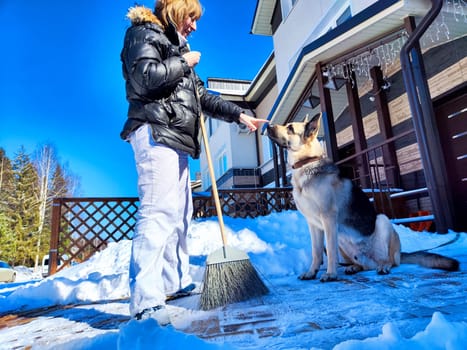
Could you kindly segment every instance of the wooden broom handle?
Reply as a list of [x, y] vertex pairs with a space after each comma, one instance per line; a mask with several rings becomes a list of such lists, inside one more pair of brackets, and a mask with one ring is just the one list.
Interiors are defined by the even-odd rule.
[[206, 155], [209, 171], [212, 187], [212, 193], [214, 198], [216, 210], [220, 228], [222, 240], [224, 248], [227, 246], [227, 240], [225, 232], [225, 228], [220, 203], [214, 171], [212, 161], [208, 139], [204, 121], [204, 116], [201, 112], [200, 118], [200, 122], [203, 140], [206, 152]]

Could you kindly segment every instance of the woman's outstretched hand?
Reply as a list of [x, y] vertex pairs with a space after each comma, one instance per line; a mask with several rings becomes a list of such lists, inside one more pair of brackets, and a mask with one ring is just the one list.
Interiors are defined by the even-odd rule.
[[242, 124], [246, 125], [250, 132], [254, 132], [255, 131], [264, 123], [268, 123], [269, 121], [265, 119], [258, 119], [250, 116], [244, 113], [241, 113], [239, 119]]

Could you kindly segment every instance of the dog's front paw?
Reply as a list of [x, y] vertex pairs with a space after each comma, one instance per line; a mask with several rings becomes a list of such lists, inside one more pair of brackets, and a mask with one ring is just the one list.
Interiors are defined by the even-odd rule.
[[335, 273], [325, 273], [321, 276], [320, 281], [322, 282], [326, 282], [337, 281], [337, 274]]
[[378, 275], [386, 275], [390, 273], [391, 267], [390, 265], [380, 265], [382, 266], [378, 266], [376, 270]]
[[308, 271], [306, 272], [301, 274], [298, 278], [301, 280], [310, 280], [315, 279], [317, 274], [316, 272]]
[[350, 275], [355, 274], [363, 270], [363, 268], [361, 266], [357, 265], [350, 265], [345, 268], [345, 274], [346, 274]]

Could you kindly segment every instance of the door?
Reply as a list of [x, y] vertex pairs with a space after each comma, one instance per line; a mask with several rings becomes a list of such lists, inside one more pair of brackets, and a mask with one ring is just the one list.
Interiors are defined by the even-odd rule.
[[456, 97], [449, 99], [443, 101], [440, 105], [435, 107], [436, 118], [445, 160], [446, 160], [449, 183], [454, 203], [454, 208], [455, 214], [454, 223], [456, 231], [467, 232], [467, 133], [467, 95], [465, 86]]

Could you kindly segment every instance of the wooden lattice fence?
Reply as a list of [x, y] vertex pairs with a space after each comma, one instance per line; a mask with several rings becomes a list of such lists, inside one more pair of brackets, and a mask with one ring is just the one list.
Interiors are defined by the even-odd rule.
[[[138, 197], [123, 197], [121, 198], [57, 198], [53, 200], [52, 221], [52, 229], [49, 256], [49, 274], [52, 274], [73, 263], [85, 261], [96, 252], [104, 249], [111, 242], [117, 242], [124, 239], [132, 239], [138, 205]], [[268, 189], [225, 190], [219, 190], [220, 201], [223, 215], [242, 218], [250, 217], [252, 218], [286, 210], [296, 210], [290, 188], [270, 188]], [[193, 199], [193, 218], [197, 219], [209, 217], [216, 215], [213, 197], [194, 194]]]

